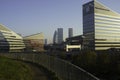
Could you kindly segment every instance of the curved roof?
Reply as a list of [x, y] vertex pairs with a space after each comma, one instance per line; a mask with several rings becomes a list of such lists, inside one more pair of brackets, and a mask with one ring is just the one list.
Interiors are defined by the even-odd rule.
[[44, 34], [42, 33], [38, 33], [36, 34], [35, 34], [24, 37], [24, 39], [44, 39]]
[[0, 32], [1, 30], [8, 31], [12, 31], [10, 30], [4, 26], [5, 25], [0, 24]]
[[[5, 26], [1, 24], [0, 25], [0, 32], [2, 32], [2, 34], [10, 33], [9, 34], [9, 35], [14, 36], [16, 37], [14, 38], [22, 39], [22, 37], [16, 33]], [[6, 37], [5, 35], [4, 37]], [[6, 33], [4, 33], [4, 32], [5, 32]]]

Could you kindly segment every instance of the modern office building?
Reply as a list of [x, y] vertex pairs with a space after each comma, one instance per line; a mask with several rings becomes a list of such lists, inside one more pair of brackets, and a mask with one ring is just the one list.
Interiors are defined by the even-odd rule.
[[120, 48], [120, 14], [117, 13], [107, 7], [101, 3], [96, 0], [94, 0], [92, 1], [87, 3], [83, 5], [83, 27], [84, 43], [83, 42], [85, 50], [86, 48], [94, 50], [105, 50], [111, 48]]
[[25, 46], [23, 40], [23, 38], [19, 35], [14, 32], [6, 27], [4, 25], [0, 24], [0, 52], [20, 52], [24, 50]]
[[29, 36], [24, 37], [24, 41], [26, 46], [26, 49], [24, 50], [28, 51], [39, 52], [44, 50], [44, 37], [43, 33], [36, 33], [38, 34], [34, 34]]
[[73, 37], [73, 28], [68, 28], [68, 38], [69, 38]]
[[57, 42], [57, 31], [55, 30], [53, 37], [53, 44], [56, 44]]
[[63, 28], [58, 28], [57, 33], [58, 34], [57, 39], [59, 40], [57, 40], [59, 45], [61, 43], [63, 42]]

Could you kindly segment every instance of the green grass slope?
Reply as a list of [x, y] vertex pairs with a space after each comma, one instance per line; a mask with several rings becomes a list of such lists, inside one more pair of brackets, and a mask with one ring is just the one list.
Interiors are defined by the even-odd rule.
[[32, 80], [32, 73], [30, 68], [25, 64], [19, 61], [13, 60], [3, 57], [0, 56], [0, 80]]

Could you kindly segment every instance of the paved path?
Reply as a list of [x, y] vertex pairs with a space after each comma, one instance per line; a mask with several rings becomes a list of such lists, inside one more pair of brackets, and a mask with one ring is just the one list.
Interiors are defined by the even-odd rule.
[[29, 66], [30, 66], [31, 69], [33, 73], [33, 80], [50, 80], [48, 76], [48, 72], [47, 74], [44, 69], [41, 67], [35, 64], [31, 63], [28, 63], [24, 62]]

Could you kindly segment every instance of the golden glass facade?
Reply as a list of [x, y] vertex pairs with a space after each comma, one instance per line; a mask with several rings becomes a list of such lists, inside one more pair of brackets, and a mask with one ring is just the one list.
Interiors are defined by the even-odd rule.
[[31, 51], [35, 52], [39, 52], [44, 50], [44, 38], [43, 33], [38, 33], [36, 34], [24, 37], [24, 41], [26, 46], [26, 51], [32, 52]]

